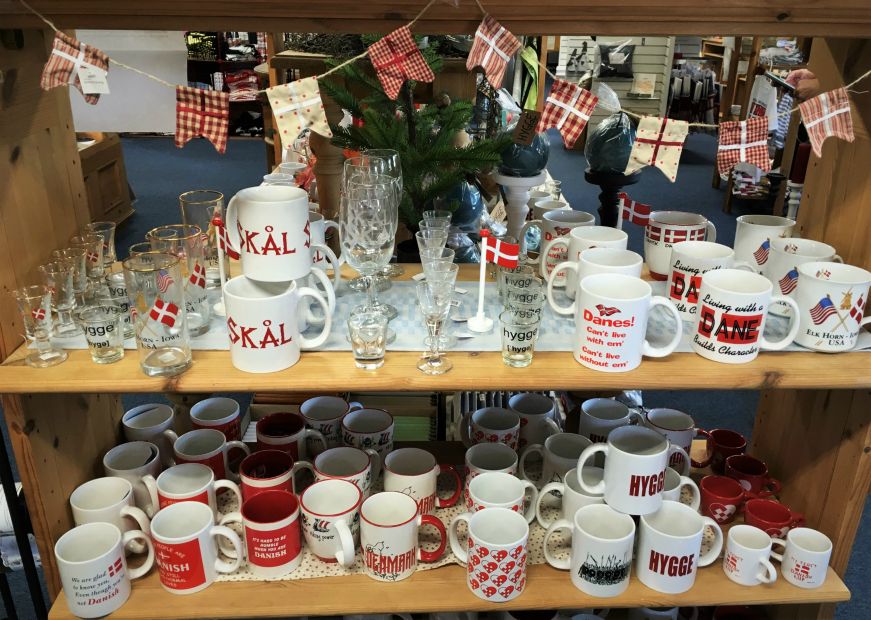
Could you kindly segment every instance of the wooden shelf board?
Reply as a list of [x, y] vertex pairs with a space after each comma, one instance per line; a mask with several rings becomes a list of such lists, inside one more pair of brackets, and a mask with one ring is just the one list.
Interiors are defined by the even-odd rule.
[[[529, 567], [527, 589], [522, 595], [508, 603], [499, 604], [486, 602], [473, 595], [465, 585], [465, 568], [454, 565], [417, 573], [409, 579], [395, 583], [377, 582], [363, 575], [271, 582], [221, 582], [193, 595], [177, 596], [164, 591], [155, 570], [134, 585], [131, 597], [111, 618], [134, 620], [170, 617], [178, 619], [310, 616], [392, 612], [422, 613], [426, 612], [561, 609], [592, 607], [640, 607], [705, 606], [723, 604], [767, 604], [834, 603], [849, 600], [850, 592], [831, 568], [825, 584], [818, 589], [806, 590], [788, 584], [782, 577], [771, 586], [742, 587], [725, 577], [719, 562], [700, 570], [694, 587], [683, 595], [666, 595], [649, 589], [634, 578], [627, 591], [622, 596], [606, 599], [589, 597], [572, 586], [568, 572], [555, 570], [546, 564]], [[49, 615], [53, 619], [72, 619], [62, 592], [56, 600]]]

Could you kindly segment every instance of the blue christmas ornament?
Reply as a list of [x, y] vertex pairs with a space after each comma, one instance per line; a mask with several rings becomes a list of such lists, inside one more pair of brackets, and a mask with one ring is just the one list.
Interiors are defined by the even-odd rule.
[[513, 143], [502, 152], [502, 163], [499, 168], [499, 172], [505, 175], [519, 177], [529, 177], [536, 176], [544, 170], [547, 164], [549, 156], [550, 144], [547, 134], [543, 132], [536, 135], [531, 144], [527, 146]]

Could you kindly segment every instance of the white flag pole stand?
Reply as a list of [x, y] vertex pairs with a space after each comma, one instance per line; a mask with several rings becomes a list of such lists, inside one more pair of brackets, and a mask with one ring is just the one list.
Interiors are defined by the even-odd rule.
[[479, 281], [478, 306], [476, 315], [468, 319], [467, 324], [467, 328], [471, 331], [479, 333], [486, 333], [493, 329], [493, 320], [485, 315], [484, 306], [485, 284], [487, 259], [486, 261], [484, 242], [482, 238], [481, 247], [480, 274]]
[[216, 231], [218, 255], [220, 299], [213, 306], [213, 310], [216, 315], [222, 317], [226, 315], [224, 300], [223, 296], [224, 292], [224, 286], [226, 278], [225, 267], [225, 257], [222, 243], [223, 239], [222, 236], [223, 220], [220, 220], [220, 225], [213, 219], [212, 224], [216, 226]]

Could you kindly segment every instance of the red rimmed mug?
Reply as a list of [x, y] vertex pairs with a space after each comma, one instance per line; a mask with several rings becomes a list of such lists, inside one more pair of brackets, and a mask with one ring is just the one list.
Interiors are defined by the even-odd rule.
[[198, 402], [191, 407], [190, 416], [192, 427], [196, 429], [203, 428], [209, 428], [222, 431], [228, 441], [241, 439], [240, 420], [241, 416], [239, 403], [233, 399], [224, 397], [211, 397]]
[[[679, 410], [668, 408], [654, 408], [645, 411], [643, 417], [644, 424], [649, 428], [665, 436], [672, 444], [682, 447], [687, 454], [691, 453], [692, 443], [696, 436], [701, 435], [706, 438], [710, 438], [710, 433], [697, 427], [691, 416]], [[684, 460], [681, 454], [675, 452], [670, 459], [669, 464], [676, 469], [682, 469]], [[698, 461], [691, 459], [692, 466], [698, 468], [703, 467]]]
[[805, 522], [804, 516], [800, 513], [794, 512], [784, 505], [769, 499], [749, 499], [744, 506], [744, 522], [763, 530], [771, 537], [782, 538], [793, 528], [803, 526]]
[[295, 460], [307, 458], [307, 440], [311, 438], [320, 442], [323, 450], [327, 450], [327, 443], [325, 437], [318, 431], [306, 427], [305, 419], [301, 415], [290, 412], [277, 412], [265, 416], [256, 422], [257, 450], [277, 449], [286, 452]]
[[348, 446], [340, 446], [323, 451], [311, 461], [299, 461], [294, 468], [305, 468], [311, 471], [316, 481], [331, 479], [342, 479], [351, 482], [361, 490], [364, 499], [369, 497], [372, 484], [381, 472], [381, 460], [376, 450], [369, 448], [364, 450]]
[[362, 409], [363, 405], [358, 402], [349, 402], [340, 397], [330, 396], [318, 396], [304, 401], [300, 407], [300, 414], [304, 419], [308, 427], [321, 433], [324, 437], [328, 448], [342, 446], [341, 422], [345, 415], [353, 410]]
[[240, 489], [234, 482], [227, 480], [216, 480], [212, 469], [201, 463], [184, 463], [169, 468], [161, 473], [156, 479], [149, 475], [143, 476], [143, 482], [149, 493], [152, 504], [162, 510], [176, 503], [193, 501], [209, 505], [216, 520], [218, 516], [216, 498], [217, 492], [222, 489], [227, 489], [235, 495], [238, 503], [242, 503], [242, 495]]
[[393, 442], [395, 423], [392, 415], [386, 411], [379, 409], [364, 408], [351, 411], [344, 416], [341, 423], [342, 431], [342, 443], [346, 446], [355, 447], [364, 450], [368, 448], [377, 451], [382, 461], [393, 448]]
[[732, 522], [747, 500], [755, 498], [754, 494], [748, 492], [734, 479], [719, 475], [710, 475], [703, 478], [699, 484], [701, 499], [700, 511], [702, 515], [710, 517], [720, 525]]
[[256, 452], [246, 457], [240, 465], [240, 473], [242, 498], [245, 502], [258, 494], [268, 491], [282, 490], [296, 493], [294, 475], [302, 467], [299, 463], [295, 463], [291, 455], [281, 450], [268, 449]]
[[747, 441], [740, 433], [727, 429], [715, 429], [708, 432], [706, 458], [699, 462], [692, 462], [695, 467], [702, 468], [710, 466], [713, 472], [723, 475], [725, 471], [725, 461], [729, 456], [746, 453]]
[[230, 471], [228, 463], [228, 455], [231, 449], [237, 448], [241, 450], [247, 455], [251, 452], [247, 445], [240, 441], [227, 441], [225, 436], [220, 430], [202, 428], [190, 431], [180, 436], [173, 446], [176, 464], [191, 463], [201, 463], [211, 468], [215, 475], [216, 480], [231, 477], [238, 480], [238, 474]]
[[[419, 448], [400, 448], [388, 454], [383, 463], [384, 475], [384, 490], [401, 492], [411, 496], [417, 502], [420, 514], [433, 514], [436, 507], [440, 508], [454, 506], [458, 502], [463, 489], [461, 478], [454, 465], [438, 464], [431, 453]], [[452, 478], [455, 487], [449, 498], [440, 498], [437, 494], [437, 478], [442, 473], [448, 473]]]
[[750, 455], [741, 454], [729, 456], [725, 461], [725, 475], [738, 481], [743, 488], [760, 498], [766, 498], [778, 494], [782, 487], [781, 482], [770, 476], [765, 462]]

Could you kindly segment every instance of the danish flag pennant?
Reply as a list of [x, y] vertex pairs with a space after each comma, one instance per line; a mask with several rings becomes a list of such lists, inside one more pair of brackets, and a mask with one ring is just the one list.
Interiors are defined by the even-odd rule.
[[842, 87], [838, 89], [824, 93], [808, 101], [799, 104], [802, 120], [809, 137], [814, 154], [820, 158], [823, 142], [829, 137], [836, 137], [852, 143], [854, 139], [850, 103], [846, 90]]
[[222, 251], [230, 258], [236, 260], [240, 259], [240, 254], [231, 245], [227, 237], [226, 228], [221, 218], [217, 216], [212, 219], [212, 225], [216, 227], [219, 246]]
[[325, 137], [333, 137], [328, 124], [316, 76], [312, 76], [288, 83], [279, 85], [265, 90], [267, 95], [279, 133], [286, 142], [292, 142], [304, 129], [309, 129]]
[[767, 138], [769, 123], [767, 117], [755, 117], [742, 121], [729, 121], [721, 123], [719, 127], [719, 146], [717, 156], [718, 173], [722, 176], [732, 169], [738, 162], [745, 162], [755, 166], [766, 172], [770, 170], [770, 163]]
[[651, 206], [632, 200], [625, 192], [621, 192], [618, 197], [622, 215], [622, 219], [630, 221], [635, 224], [642, 226], [646, 226], [649, 221], [649, 217], [652, 210]]
[[493, 263], [506, 268], [513, 268], [517, 267], [519, 259], [520, 248], [519, 244], [506, 243], [499, 239], [491, 236], [488, 230], [481, 230], [483, 261]]
[[653, 166], [661, 170], [671, 182], [675, 182], [678, 167], [685, 139], [688, 133], [689, 124], [685, 121], [653, 117], [645, 117], [640, 120], [635, 139], [624, 174], [631, 174], [646, 166]]
[[857, 301], [849, 311], [849, 316], [857, 323], [861, 323], [863, 318], [865, 303], [864, 297], [861, 294]]
[[179, 312], [179, 307], [175, 304], [171, 302], [165, 302], [159, 297], [155, 299], [154, 303], [149, 311], [149, 318], [153, 320], [164, 324], [169, 327], [173, 327], [177, 320]]
[[223, 154], [226, 150], [228, 131], [229, 107], [229, 93], [218, 91], [201, 89], [183, 86], [176, 86], [176, 124], [175, 143], [176, 147], [181, 148], [193, 138], [201, 136], [207, 138], [219, 153]]
[[466, 67], [470, 72], [476, 67], [481, 67], [484, 71], [488, 83], [495, 89], [501, 88], [505, 70], [510, 59], [520, 48], [521, 44], [517, 38], [489, 15], [485, 15], [475, 34], [474, 42], [469, 54]]
[[387, 96], [395, 100], [403, 83], [407, 80], [415, 80], [423, 82], [433, 82], [434, 74], [415, 43], [408, 26], [404, 26], [392, 32], [373, 44], [368, 49], [369, 57]]
[[194, 267], [189, 277], [189, 283], [194, 286], [205, 289], [206, 285], [206, 281], [205, 277], [206, 273], [205, 268], [201, 264], [197, 262]]
[[576, 84], [562, 80], [555, 80], [546, 101], [544, 110], [536, 128], [536, 132], [541, 132], [552, 127], [556, 127], [562, 135], [566, 148], [571, 149], [583, 131], [598, 101], [598, 97]]
[[82, 94], [87, 103], [94, 105], [99, 101], [99, 94], [85, 94], [82, 89], [78, 73], [80, 69], [87, 66], [95, 68], [107, 73], [109, 60], [108, 56], [98, 49], [87, 45], [59, 31], [55, 35], [51, 53], [43, 69], [40, 86], [44, 90], [49, 90], [55, 87], [69, 85], [76, 87]]
[[[34, 320], [40, 321], [44, 319], [46, 315], [45, 308], [36, 308], [31, 311], [31, 315]], [[861, 314], [860, 317], [861, 319]]]

